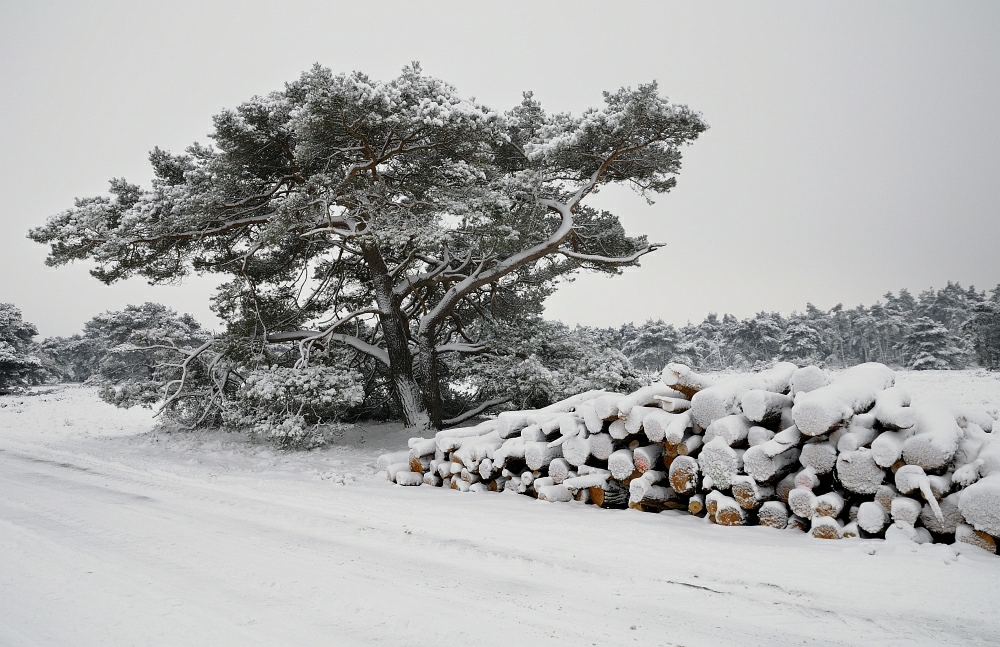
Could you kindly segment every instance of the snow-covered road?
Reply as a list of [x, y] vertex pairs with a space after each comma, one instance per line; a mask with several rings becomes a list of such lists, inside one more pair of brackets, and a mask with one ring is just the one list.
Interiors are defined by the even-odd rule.
[[951, 546], [888, 545], [879, 541], [823, 541], [765, 528], [724, 528], [687, 515], [607, 511], [580, 504], [549, 504], [514, 495], [466, 494], [427, 487], [399, 489], [371, 474], [380, 448], [404, 443], [401, 435], [372, 429], [363, 445], [292, 454], [278, 453], [219, 434], [150, 435], [148, 412], [121, 412], [97, 402], [89, 389], [66, 388], [52, 395], [0, 399], [0, 601], [0, 645], [478, 645], [859, 645], [1000, 644], [1000, 559], [970, 547], [957, 553]]

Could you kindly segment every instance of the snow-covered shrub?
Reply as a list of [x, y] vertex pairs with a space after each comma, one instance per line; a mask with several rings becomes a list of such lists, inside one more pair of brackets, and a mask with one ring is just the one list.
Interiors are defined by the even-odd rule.
[[346, 366], [318, 366], [303, 368], [275, 367], [251, 372], [233, 397], [223, 409], [223, 423], [231, 429], [248, 430], [259, 439], [272, 440], [283, 446], [311, 446], [321, 442], [324, 432], [339, 425], [338, 420], [345, 410], [360, 403], [364, 397], [363, 377], [360, 373]]

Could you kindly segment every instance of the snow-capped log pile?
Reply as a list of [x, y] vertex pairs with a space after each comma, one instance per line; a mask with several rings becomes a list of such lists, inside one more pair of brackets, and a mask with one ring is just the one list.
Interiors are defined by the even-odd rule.
[[684, 510], [725, 526], [758, 525], [804, 531], [817, 538], [884, 537], [919, 542], [966, 542], [995, 553], [1000, 530], [1000, 436], [992, 433], [995, 421], [988, 413], [937, 403], [912, 407], [909, 394], [894, 385], [895, 373], [883, 364], [866, 363], [832, 375], [816, 367], [781, 363], [765, 371], [716, 381], [677, 363], [666, 366], [661, 380], [630, 394], [590, 391], [539, 410], [507, 411], [474, 427], [445, 430], [430, 438], [410, 438], [408, 450], [381, 456], [377, 465], [395, 484], [444, 486], [462, 491], [518, 493], [553, 502], [581, 501], [606, 508], [632, 508], [644, 511]]

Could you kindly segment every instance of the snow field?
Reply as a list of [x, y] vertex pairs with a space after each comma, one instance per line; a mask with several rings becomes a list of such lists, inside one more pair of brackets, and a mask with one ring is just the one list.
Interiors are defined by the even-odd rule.
[[[996, 644], [1000, 638], [995, 591], [1000, 561], [975, 547], [874, 540], [820, 541], [763, 527], [727, 528], [681, 512], [645, 515], [575, 503], [554, 505], [522, 496], [464, 496], [448, 489], [395, 487], [375, 472], [378, 454], [407, 448], [407, 434], [395, 424], [349, 431], [338, 446], [307, 452], [281, 452], [218, 432], [155, 433], [148, 411], [119, 411], [98, 401], [92, 390], [71, 387], [46, 396], [0, 400], [0, 645], [266, 645], [475, 644], [630, 645], [809, 644], [813, 645]], [[578, 479], [602, 480], [599, 469], [583, 465]]]

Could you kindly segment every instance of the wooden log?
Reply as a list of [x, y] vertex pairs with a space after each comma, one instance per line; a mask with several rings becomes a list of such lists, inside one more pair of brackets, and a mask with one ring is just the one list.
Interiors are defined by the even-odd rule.
[[553, 502], [568, 502], [573, 500], [573, 494], [569, 488], [561, 484], [553, 484], [536, 488], [537, 496], [538, 500]]
[[628, 414], [623, 418], [626, 430], [629, 435], [634, 435], [639, 433], [643, 427], [643, 422], [647, 416], [652, 414], [665, 415], [669, 415], [657, 407], [641, 406], [635, 406], [630, 409]]
[[635, 467], [632, 450], [628, 449], [620, 449], [611, 454], [608, 460], [608, 468], [611, 472], [614, 478], [620, 480], [627, 478], [635, 471]]
[[633, 458], [635, 469], [641, 473], [645, 473], [659, 465], [662, 457], [664, 448], [662, 444], [657, 443], [639, 447], [633, 451]]
[[635, 509], [646, 512], [659, 512], [670, 509], [686, 509], [687, 505], [671, 488], [658, 485], [653, 485], [649, 489], [645, 490], [645, 494], [640, 500], [636, 500], [630, 497], [629, 507]]
[[927, 502], [923, 507], [919, 517], [922, 524], [931, 531], [940, 534], [953, 534], [959, 524], [966, 523], [960, 509], [959, 504], [962, 493], [957, 492], [943, 498], [939, 504], [940, 518]]
[[630, 481], [629, 485], [630, 503], [636, 503], [641, 501], [646, 497], [648, 490], [668, 476], [665, 472], [657, 470], [651, 470], [641, 474], [643, 475]]
[[577, 408], [576, 413], [584, 422], [588, 432], [592, 434], [601, 432], [605, 421], [597, 414], [594, 399], [583, 403]]
[[693, 494], [688, 500], [688, 511], [690, 514], [698, 516], [705, 512], [705, 497], [701, 494]]
[[502, 445], [494, 451], [493, 460], [494, 465], [500, 466], [501, 468], [505, 466], [509, 460], [524, 460], [526, 441], [520, 437], [511, 437], [504, 441]]
[[775, 436], [775, 432], [763, 427], [758, 426], [754, 426], [749, 429], [747, 439], [748, 445], [752, 447], [763, 444], [770, 440]]
[[902, 458], [907, 464], [920, 466], [926, 470], [937, 470], [943, 468], [952, 462], [962, 440], [965, 436], [964, 431], [959, 426], [952, 411], [944, 406], [923, 405], [910, 408], [915, 411], [916, 420], [911, 429], [915, 432], [903, 441]]
[[664, 410], [671, 413], [681, 413], [690, 409], [691, 403], [688, 399], [665, 396], [655, 396], [655, 399], [659, 402], [659, 406]]
[[460, 479], [470, 484], [478, 482], [482, 479], [481, 478], [478, 472], [472, 471], [467, 468], [463, 468], [460, 473]]
[[716, 382], [713, 378], [699, 374], [683, 364], [677, 363], [670, 363], [663, 370], [661, 377], [663, 383], [682, 393], [685, 397], [690, 398], [699, 391], [713, 386]]
[[738, 475], [731, 478], [731, 486], [732, 496], [743, 509], [748, 510], [755, 510], [761, 507], [764, 502], [774, 497], [774, 488], [770, 486], [758, 484], [751, 476]]
[[568, 461], [565, 458], [559, 457], [552, 460], [548, 466], [548, 473], [555, 484], [560, 484], [569, 477], [572, 467]]
[[916, 423], [916, 411], [910, 408], [911, 400], [909, 393], [899, 387], [892, 386], [882, 391], [877, 394], [874, 407], [871, 412], [878, 422], [885, 428], [891, 430], [908, 429]]
[[789, 379], [790, 394], [794, 396], [799, 393], [806, 393], [821, 388], [830, 384], [831, 380], [830, 376], [823, 370], [815, 366], [810, 365], [796, 370]]
[[843, 487], [849, 491], [859, 494], [875, 494], [885, 478], [885, 470], [876, 463], [871, 450], [867, 448], [855, 450], [842, 451], [837, 458], [836, 473]]
[[890, 467], [901, 459], [904, 443], [907, 438], [912, 435], [914, 430], [910, 429], [895, 431], [885, 431], [878, 435], [871, 443], [872, 454], [874, 459], [878, 465], [884, 468]]
[[799, 462], [805, 467], [811, 467], [817, 475], [823, 475], [832, 472], [836, 464], [837, 458], [837, 454], [836, 445], [832, 442], [828, 441], [824, 442], [817, 442], [814, 440], [810, 440], [801, 447], [799, 458]]
[[792, 415], [796, 425], [801, 433], [811, 436], [818, 436], [827, 433], [847, 421], [856, 413], [867, 412], [874, 404], [877, 393], [892, 385], [895, 378], [893, 371], [884, 365], [876, 363], [865, 363], [845, 370], [835, 378], [831, 384], [814, 390], [796, 395]]
[[395, 474], [395, 484], [403, 486], [418, 486], [423, 484], [423, 473], [412, 472], [408, 470], [401, 470]]
[[410, 458], [417, 457], [417, 458], [434, 455], [437, 449], [436, 438], [430, 438], [426, 439], [417, 437], [408, 440], [409, 452]]
[[525, 450], [525, 461], [528, 467], [533, 470], [537, 470], [548, 466], [554, 459], [562, 456], [562, 448], [559, 446], [551, 447], [544, 441], [526, 443]]
[[698, 458], [700, 471], [713, 480], [717, 487], [724, 490], [730, 487], [730, 479], [741, 471], [743, 467], [743, 450], [734, 449], [727, 444], [723, 438], [717, 437], [703, 446]]
[[749, 420], [741, 414], [734, 414], [717, 419], [707, 427], [704, 435], [706, 444], [716, 437], [721, 437], [730, 447], [735, 446], [745, 441], [748, 435], [751, 424]]
[[615, 445], [615, 441], [608, 433], [594, 434], [588, 438], [589, 442], [590, 455], [599, 460], [606, 461], [617, 448]]
[[783, 362], [770, 369], [755, 374], [736, 377], [721, 381], [694, 394], [691, 399], [692, 403], [691, 412], [694, 422], [705, 429], [714, 421], [725, 416], [740, 413], [740, 401], [746, 392], [755, 389], [778, 392], [787, 391], [789, 378], [797, 368], [794, 364]]
[[814, 511], [813, 516], [838, 517], [843, 510], [845, 503], [843, 496], [836, 492], [829, 492], [816, 497], [813, 505]]
[[404, 462], [408, 464], [410, 455], [409, 450], [383, 454], [378, 457], [376, 463], [376, 471], [387, 471], [390, 465]]
[[[966, 520], [978, 531], [983, 531], [995, 536], [1000, 536], [1000, 472], [992, 471], [964, 490], [960, 499], [960, 509]], [[981, 472], [990, 468], [990, 464], [985, 462], [980, 468]], [[980, 451], [980, 460], [986, 460]]]
[[563, 457], [569, 464], [577, 467], [585, 464], [591, 455], [590, 444], [590, 436], [579, 435], [569, 439], [563, 443], [562, 448]]
[[795, 487], [795, 474], [790, 473], [778, 482], [776, 489], [776, 495], [780, 501], [787, 503], [789, 494]]
[[478, 472], [482, 480], [486, 481], [492, 479], [495, 469], [492, 460], [489, 458], [485, 458], [479, 463]]
[[624, 509], [628, 507], [628, 501], [629, 495], [628, 490], [617, 481], [609, 479], [601, 486], [589, 488], [589, 494], [591, 502], [602, 508], [611, 509]]
[[802, 532], [806, 532], [809, 526], [808, 521], [793, 514], [789, 516], [787, 526], [786, 524], [786, 529], [793, 530], [797, 530]]
[[[675, 438], [679, 432], [681, 438], [685, 429], [689, 426], [690, 420], [690, 416], [682, 413], [669, 413], [660, 409], [655, 409], [651, 412], [646, 414], [642, 421], [642, 429], [645, 435], [651, 442], [658, 443], [664, 441], [668, 431], [679, 426], [683, 427], [678, 433], [675, 429], [673, 435]], [[626, 428], [628, 428], [628, 423], [626, 420]]]
[[889, 523], [889, 513], [883, 505], [877, 501], [865, 501], [859, 506], [857, 520], [859, 527], [866, 532], [873, 534], [878, 534], [882, 532]]
[[757, 481], [763, 483], [769, 483], [779, 480], [794, 470], [798, 463], [799, 449], [795, 447], [791, 447], [779, 453], [772, 455], [768, 454], [767, 446], [772, 441], [748, 448], [744, 456], [744, 468], [747, 474], [751, 476]]
[[669, 480], [672, 488], [677, 492], [684, 495], [691, 494], [696, 491], [698, 484], [698, 480], [699, 468], [697, 459], [687, 456], [678, 456], [671, 464], [669, 470]]
[[841, 539], [843, 536], [843, 526], [836, 518], [828, 516], [816, 516], [812, 518], [810, 533], [813, 538], [824, 539]]
[[759, 525], [780, 529], [787, 528], [789, 515], [787, 506], [783, 503], [779, 501], [766, 501], [761, 506], [758, 512]]
[[734, 498], [722, 496], [717, 498], [715, 517], [715, 522], [720, 525], [727, 526], [739, 526], [746, 525], [747, 521], [747, 513]]
[[611, 438], [615, 440], [622, 440], [628, 437], [629, 434], [625, 427], [625, 422], [622, 420], [615, 420], [610, 425], [608, 431]]
[[595, 487], [602, 487], [611, 476], [610, 472], [606, 470], [590, 471], [590, 472], [566, 479], [562, 484], [573, 490], [587, 489]]
[[617, 419], [619, 412], [617, 405], [625, 396], [624, 394], [610, 393], [594, 399], [593, 404], [596, 415], [603, 420]]
[[682, 438], [681, 442], [674, 446], [674, 453], [678, 456], [694, 456], [704, 444], [703, 436], [691, 433]]
[[423, 484], [438, 487], [442, 486], [443, 480], [438, 474], [432, 472], [428, 472], [423, 474]]
[[741, 410], [748, 420], [755, 423], [773, 424], [781, 419], [782, 411], [793, 404], [792, 396], [759, 389], [752, 389], [743, 394], [741, 401]]
[[411, 455], [408, 462], [410, 471], [422, 474], [428, 469], [432, 459], [429, 456], [425, 457], [416, 457]]
[[875, 494], [874, 500], [880, 503], [887, 511], [892, 509], [891, 508], [892, 501], [899, 496], [898, 492], [893, 484], [882, 484], [877, 490]]
[[857, 538], [860, 536], [859, 529], [858, 525], [856, 521], [851, 521], [843, 526], [842, 531], [842, 538], [846, 539], [851, 538]]
[[802, 487], [796, 487], [789, 493], [788, 502], [789, 506], [795, 515], [804, 519], [811, 519], [814, 513], [816, 497], [812, 490]]
[[712, 490], [705, 495], [705, 509], [712, 522], [715, 523], [715, 518], [718, 508], [718, 503], [720, 499], [726, 497], [723, 493], [717, 490]]
[[874, 416], [870, 414], [858, 414], [853, 417], [845, 433], [840, 436], [837, 443], [838, 452], [855, 451], [863, 447], [869, 446], [877, 436], [879, 432], [871, 428], [875, 421]]
[[394, 463], [387, 466], [386, 471], [387, 480], [395, 483], [396, 475], [401, 472], [410, 472], [410, 466], [408, 458], [406, 460]]
[[955, 535], [956, 543], [960, 543], [972, 545], [991, 553], [996, 554], [997, 550], [996, 542], [994, 538], [985, 532], [977, 530], [967, 524], [959, 524], [956, 529]]
[[892, 500], [890, 512], [894, 521], [901, 521], [910, 525], [914, 525], [918, 519], [922, 508], [921, 504], [914, 499], [900, 496]]
[[795, 475], [795, 486], [811, 490], [815, 488], [819, 485], [820, 481], [813, 468], [809, 467], [805, 467]]
[[654, 405], [658, 405], [658, 401], [655, 396], [682, 397], [684, 395], [662, 382], [654, 382], [648, 386], [644, 387], [626, 396], [617, 402], [618, 414], [620, 418], [626, 418], [630, 416], [633, 408], [641, 406]]

